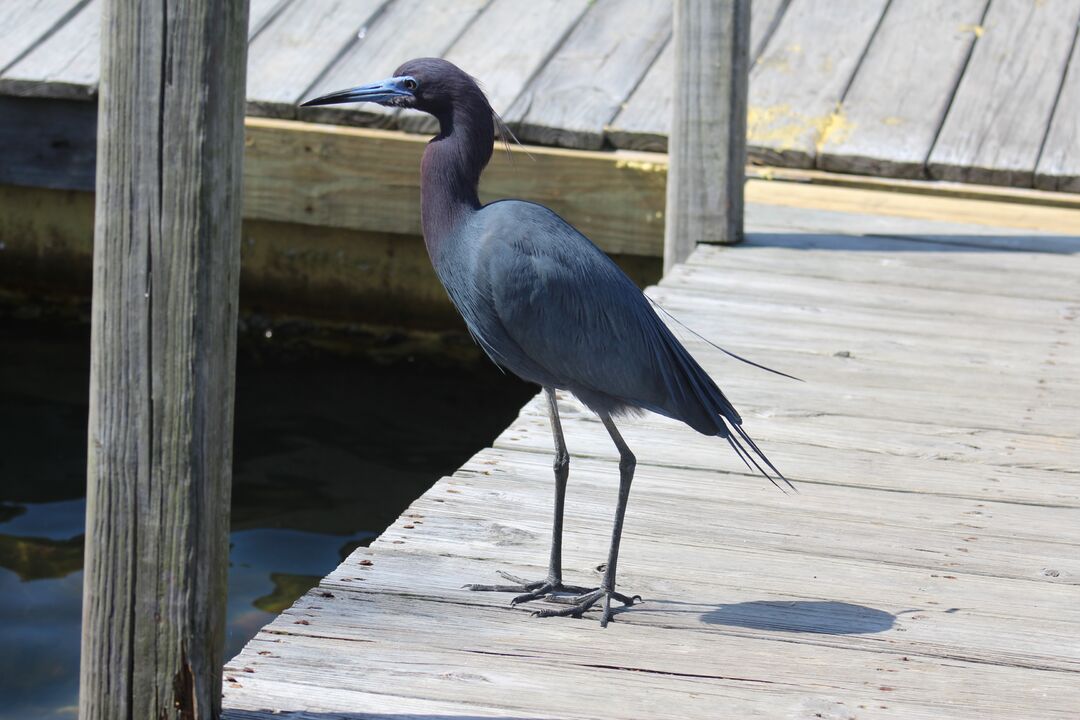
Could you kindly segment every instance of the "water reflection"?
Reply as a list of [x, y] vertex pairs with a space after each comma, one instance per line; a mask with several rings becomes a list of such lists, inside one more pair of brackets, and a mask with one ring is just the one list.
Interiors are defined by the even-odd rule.
[[[337, 565], [349, 551], [369, 542], [438, 477], [455, 469], [506, 426], [534, 390], [482, 362], [449, 364], [389, 354], [379, 360], [311, 351], [287, 352], [242, 342], [238, 361], [235, 455], [226, 652], [231, 658], [256, 631]], [[0, 720], [73, 718], [76, 714], [81, 609], [88, 353], [86, 325], [41, 326], [0, 317], [0, 699]]]

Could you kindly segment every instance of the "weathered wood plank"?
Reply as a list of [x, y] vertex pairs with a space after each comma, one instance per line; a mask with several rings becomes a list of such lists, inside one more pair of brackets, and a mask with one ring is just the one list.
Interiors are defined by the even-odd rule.
[[219, 717], [229, 543], [228, 539], [243, 145], [243, 96], [248, 12], [247, 0], [169, 0], [138, 5], [120, 2], [104, 3], [99, 159], [96, 197], [88, 436], [86, 539], [79, 715], [83, 720], [144, 719], [209, 720]]
[[276, 16], [253, 40], [249, 49], [247, 91], [247, 112], [253, 115], [290, 118], [296, 116], [296, 105], [331, 62], [358, 40], [359, 34], [389, 0], [306, 0], [292, 3]]
[[100, 71], [99, 59], [102, 4], [104, 0], [90, 0], [72, 18], [20, 60], [0, 74], [0, 93], [23, 96], [69, 99], [89, 99], [96, 95]]
[[[790, 230], [731, 248], [704, 247], [648, 292], [694, 328], [734, 350], [807, 378], [802, 386], [738, 364], [693, 338], [686, 344], [744, 414], [745, 426], [774, 461], [798, 483], [799, 495], [784, 495], [740, 464], [721, 439], [696, 434], [676, 421], [651, 414], [618, 422], [639, 463], [622, 545], [620, 587], [645, 599], [605, 631], [592, 622], [540, 622], [504, 605], [509, 595], [468, 592], [462, 583], [496, 581], [495, 569], [542, 578], [550, 528], [551, 434], [543, 402], [535, 397], [494, 443], [423, 495], [368, 549], [360, 549], [254, 640], [229, 666], [226, 704], [238, 719], [270, 717], [269, 712], [417, 712], [534, 717], [595, 718], [615, 715], [668, 718], [760, 717], [1067, 718], [1080, 700], [1077, 586], [1080, 581], [1080, 436], [1074, 420], [1080, 397], [1076, 344], [1069, 333], [1080, 312], [1067, 283], [1080, 277], [1080, 259], [1069, 254], [1029, 254], [905, 237], [910, 228], [940, 231], [948, 222], [884, 217], [871, 226], [890, 237], [800, 236]], [[563, 549], [567, 581], [593, 584], [607, 543], [617, 475], [617, 451], [595, 414], [569, 396], [559, 402], [572, 458]], [[797, 225], [805, 210], [779, 218], [763, 211], [763, 220]], [[809, 219], [824, 226], [854, 213], [828, 212]], [[1051, 291], [1041, 296], [1041, 278], [1051, 277]]]
[[749, 153], [752, 161], [811, 168], [822, 143], [847, 132], [847, 124], [837, 108], [888, 3], [883, 0], [793, 0], [751, 72], [748, 126]]
[[[427, 0], [394, 0], [366, 29], [364, 37], [350, 47], [321, 77], [308, 94], [316, 96], [391, 76], [396, 68], [405, 61], [417, 57], [441, 57], [451, 43], [485, 6], [487, 0], [461, 0], [451, 3], [432, 3]], [[318, 122], [338, 122], [343, 124], [384, 127], [396, 124], [397, 110], [367, 103], [346, 108], [328, 106], [299, 109], [299, 119]]]
[[657, 57], [670, 35], [672, 8], [671, 0], [596, 0], [590, 6], [567, 39], [513, 104], [504, 118], [523, 140], [574, 148], [597, 149], [603, 145], [605, 125], [609, 123]]
[[[1030, 251], [1074, 253], [1080, 250], [1076, 237], [1080, 211], [1070, 208], [1002, 203], [979, 199], [932, 197], [911, 193], [897, 193], [849, 187], [834, 187], [797, 183], [783, 184], [751, 179], [747, 182], [748, 222], [793, 227], [804, 221], [802, 229], [825, 229], [853, 234], [879, 232], [886, 234], [922, 235], [958, 233], [957, 242], [964, 242], [963, 233], [972, 231], [966, 242], [972, 245], [1011, 247]], [[766, 213], [754, 214], [752, 203], [794, 208], [813, 212], [794, 212], [787, 222], [781, 223]], [[1040, 235], [1021, 234], [1010, 239], [1003, 233], [993, 233], [989, 228], [1008, 230], [1012, 228], [1041, 231]], [[920, 222], [897, 222], [896, 218], [909, 218]]]
[[249, 0], [249, 15], [248, 34], [249, 40], [259, 34], [280, 9], [293, 0]]
[[[605, 131], [608, 138], [615, 147], [646, 151], [667, 152], [672, 106], [674, 75], [674, 46], [670, 41], [646, 74], [644, 78]], [[750, 38], [750, 62], [757, 60], [789, 0], [757, 0], [751, 3]]]
[[[727, 605], [692, 604], [677, 617], [677, 600], [654, 605], [658, 619], [674, 619], [674, 626], [630, 624], [618, 633], [552, 631], [549, 621], [521, 627], [527, 611], [483, 606], [475, 594], [464, 607], [492, 630], [479, 637], [466, 635], [459, 618], [427, 600], [336, 588], [327, 599], [312, 591], [229, 665], [239, 688], [229, 689], [245, 706], [257, 700], [257, 693], [272, 691], [271, 676], [280, 684], [302, 682], [305, 677], [332, 677], [335, 690], [344, 693], [321, 707], [331, 713], [336, 703], [357, 697], [362, 706], [380, 712], [364, 695], [393, 688], [412, 702], [462, 702], [455, 714], [472, 715], [470, 704], [500, 704], [515, 717], [546, 717], [545, 710], [563, 718], [610, 718], [613, 703], [629, 703], [625, 716], [715, 718], [717, 707], [741, 717], [811, 717], [835, 709], [831, 717], [847, 717], [845, 707], [866, 707], [857, 717], [888, 717], [896, 713], [915, 718], [992, 717], [997, 709], [1022, 715], [1023, 703], [1049, 713], [1046, 717], [1061, 717], [1077, 691], [1068, 688], [1070, 672], [1051, 672], [1044, 678], [1037, 669], [981, 663], [975, 658], [934, 658], [890, 646], [918, 621], [881, 629], [891, 614], [861, 605], [832, 605], [847, 610], [853, 620], [837, 633], [815, 635], [813, 644], [783, 641], [797, 639], [799, 634], [768, 628], [769, 620], [797, 628], [815, 614], [827, 615], [829, 603], [784, 598]], [[385, 567], [394, 580], [413, 574], [435, 587], [433, 580], [454, 580], [478, 566], [463, 559], [396, 555]], [[394, 617], [387, 607], [396, 599], [404, 614], [428, 625], [443, 615], [449, 631], [423, 644], [423, 630]], [[1037, 685], [998, 703], [992, 686], [1010, 675], [1028, 678]], [[395, 652], [406, 658], [412, 692], [402, 694], [403, 682], [391, 674]], [[842, 647], [853, 627], [862, 627], [869, 653]], [[691, 624], [705, 628], [700, 645], [684, 646], [681, 630]], [[361, 661], [335, 668], [326, 655], [348, 655], [349, 649], [364, 651]], [[922, 680], [939, 677], [943, 685], [930, 696], [920, 693]], [[270, 710], [287, 711], [298, 706], [280, 693]], [[1066, 696], [1046, 701], [1043, 681]], [[940, 617], [947, 623], [948, 615], [932, 607], [919, 618]], [[625, 653], [629, 641], [656, 652]], [[619, 657], [619, 662], [597, 666], [594, 657]], [[785, 667], [784, 682], [774, 681], [777, 663]], [[382, 577], [382, 563], [374, 571], [360, 576]], [[754, 576], [753, 566], [741, 568], [740, 575]], [[544, 699], [557, 684], [559, 698]]]
[[505, 116], [516, 98], [566, 38], [590, 4], [590, 0], [538, 0], [524, 4], [517, 0], [493, 0], [478, 18], [455, 42], [445, 57], [479, 80], [494, 110]]
[[693, 0], [676, 0], [673, 31], [675, 96], [671, 128], [665, 218], [664, 271], [686, 260], [699, 243], [735, 244], [743, 240], [746, 151], [746, 113], [749, 52], [750, 0], [728, 0], [721, 2]]
[[[248, 217], [419, 235], [419, 163], [427, 138], [369, 129], [300, 124], [287, 121], [249, 119], [246, 162], [245, 205]], [[662, 238], [665, 173], [652, 163], [652, 156], [630, 153], [569, 152], [551, 148], [531, 148], [527, 152], [514, 146], [511, 159], [497, 152], [482, 179], [480, 193], [484, 202], [507, 196], [531, 199], [551, 206], [611, 254], [659, 256]]]
[[842, 132], [834, 132], [823, 138], [817, 158], [817, 167], [835, 171], [912, 178], [924, 177], [925, 165], [973, 46], [988, 0], [962, 0], [946, 3], [929, 0], [908, 0], [890, 4], [850, 88], [844, 96], [838, 115]]
[[1080, 42], [1074, 42], [1072, 56], [1064, 78], [1054, 112], [1036, 168], [1035, 186], [1042, 189], [1080, 193]]
[[[1047, 259], [1034, 254], [974, 250], [943, 268], [940, 253], [957, 253], [956, 247], [909, 239], [868, 237], [857, 242], [846, 242], [843, 235], [807, 235], [792, 233], [751, 233], [745, 242], [756, 249], [754, 253], [726, 253], [710, 247], [707, 253], [699, 252], [692, 262], [732, 270], [768, 270], [770, 274], [809, 278], [823, 278], [911, 288], [1050, 300], [1074, 300], [1078, 269], [1070, 266], [1051, 268], [1048, 263], [1031, 263], [1031, 259]], [[784, 251], [798, 247], [834, 251], [796, 256]], [[1007, 284], [999, 283], [1002, 272], [1007, 272], [1014, 281]]]
[[615, 147], [664, 153], [668, 151], [668, 137], [671, 126], [675, 77], [675, 42], [669, 41], [634, 92], [605, 130], [605, 134]]
[[0, 73], [17, 61], [34, 47], [44, 36], [62, 26], [78, 10], [82, 0], [23, 0], [19, 2], [7, 2], [0, 6]]
[[[543, 0], [524, 4], [515, 0], [494, 0], [456, 41], [445, 57], [479, 80], [494, 110], [503, 116], [523, 90], [565, 39], [589, 4], [588, 0]], [[426, 114], [405, 110], [398, 114], [397, 125], [408, 132], [433, 133], [437, 131], [437, 122]]]
[[929, 158], [929, 172], [933, 178], [1031, 187], [1039, 153], [1059, 90], [1080, 17], [1080, 4], [1072, 0], [1047, 0], [1039, 2], [992, 2], [969, 62]]

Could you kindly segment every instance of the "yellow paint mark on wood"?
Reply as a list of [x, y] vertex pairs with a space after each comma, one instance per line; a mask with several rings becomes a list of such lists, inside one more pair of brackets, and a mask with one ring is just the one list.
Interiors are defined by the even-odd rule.
[[855, 125], [845, 117], [841, 103], [837, 103], [836, 109], [819, 124], [815, 145], [816, 150], [820, 153], [827, 143], [832, 142], [839, 145], [849, 136]]
[[787, 103], [763, 108], [751, 106], [748, 111], [747, 140], [752, 144], [769, 146], [781, 152], [797, 148], [806, 149], [812, 145], [820, 152], [827, 142], [842, 143], [856, 126], [846, 118], [839, 102], [834, 111], [824, 116], [806, 115], [793, 110]]
[[959, 30], [963, 33], [969, 32], [974, 34], [977, 38], [981, 38], [985, 31], [985, 27], [978, 24], [965, 24], [960, 26]]

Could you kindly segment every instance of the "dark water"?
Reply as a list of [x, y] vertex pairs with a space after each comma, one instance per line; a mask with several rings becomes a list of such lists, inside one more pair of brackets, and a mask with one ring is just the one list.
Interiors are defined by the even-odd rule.
[[[440, 476], [451, 472], [504, 428], [535, 389], [499, 373], [459, 337], [418, 339], [356, 333], [296, 341], [296, 328], [270, 327], [249, 319], [243, 331], [237, 371], [236, 429], [226, 657], [230, 657], [261, 627], [336, 565], [357, 545], [367, 544]], [[0, 314], [0, 719], [73, 718], [77, 695], [84, 518], [89, 326], [78, 322], [16, 317]]]

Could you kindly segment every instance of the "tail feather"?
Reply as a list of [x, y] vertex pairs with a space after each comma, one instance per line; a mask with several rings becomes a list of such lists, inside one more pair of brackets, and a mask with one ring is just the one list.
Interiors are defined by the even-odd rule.
[[751, 472], [755, 470], [785, 493], [788, 489], [798, 492], [794, 486], [769, 459], [742, 426], [742, 418], [714, 381], [675, 338], [669, 334], [667, 338], [669, 352], [679, 373], [668, 381], [669, 389], [673, 390], [671, 397], [676, 400], [672, 415], [684, 421], [703, 434], [720, 436], [725, 439]]

